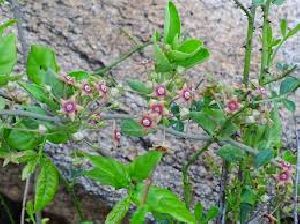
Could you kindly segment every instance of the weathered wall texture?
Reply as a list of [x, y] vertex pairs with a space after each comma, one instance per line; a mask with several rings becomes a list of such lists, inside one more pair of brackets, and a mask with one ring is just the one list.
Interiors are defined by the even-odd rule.
[[[46, 44], [56, 49], [59, 63], [64, 71], [79, 69], [92, 70], [111, 62], [117, 57], [131, 48], [133, 44], [124, 31], [135, 37], [138, 41], [143, 42], [147, 41], [155, 30], [162, 31], [163, 17], [163, 12], [166, 0], [55, 0], [51, 1], [43, 0], [26, 0], [19, 3], [23, 20], [22, 28], [27, 46], [34, 43]], [[176, 0], [182, 19], [184, 33], [203, 40], [211, 51], [211, 57], [209, 61], [199, 66], [195, 70], [187, 72], [193, 81], [197, 82], [208, 75], [212, 75], [229, 84], [234, 80], [240, 80], [243, 64], [245, 31], [247, 26], [246, 19], [241, 11], [229, 0]], [[155, 182], [161, 186], [172, 188], [181, 193], [181, 183], [180, 169], [184, 161], [201, 143], [185, 140], [178, 140], [168, 135], [168, 143], [172, 148], [173, 153], [166, 156], [155, 175]], [[142, 139], [123, 139], [120, 148], [114, 149], [111, 140], [107, 137], [111, 135], [111, 128], [109, 127], [99, 133], [87, 133], [91, 142], [95, 143], [105, 152], [124, 161], [132, 160], [137, 150], [139, 154], [148, 149], [151, 144], [159, 142], [159, 134]], [[206, 161], [200, 160], [191, 168], [197, 198], [201, 200], [206, 206], [218, 200], [220, 188], [219, 179], [213, 172], [207, 160], [215, 157], [213, 149], [204, 156]], [[149, 65], [146, 61], [150, 59], [150, 50], [147, 49], [145, 54], [135, 55], [119, 66], [112, 70], [112, 75], [118, 80], [123, 81], [129, 78], [145, 79], [150, 70]], [[48, 149], [49, 153], [67, 176], [71, 164], [68, 155], [73, 148], [78, 148], [90, 150], [84, 143], [79, 143]], [[287, 18], [290, 23], [295, 24], [300, 22], [300, 2], [296, 0], [288, 0], [286, 4], [273, 10], [272, 16], [276, 25], [280, 18]], [[300, 64], [300, 37], [288, 43], [281, 56], [291, 62]], [[101, 191], [97, 184], [85, 180], [81, 180], [85, 188], [110, 202], [117, 198], [118, 193], [106, 189]], [[124, 99], [125, 109], [130, 113], [140, 113], [145, 105], [143, 101], [135, 96], [129, 95]], [[259, 57], [258, 36], [256, 35], [255, 46], [257, 46], [253, 58], [252, 76], [256, 78]], [[12, 17], [10, 6], [6, 5], [0, 9], [1, 17]], [[9, 179], [2, 178], [4, 169], [0, 169], [1, 174], [0, 183]], [[20, 199], [21, 193], [21, 188], [17, 197]], [[247, 4], [251, 1], [243, 0]], [[259, 23], [255, 26], [259, 30]]]

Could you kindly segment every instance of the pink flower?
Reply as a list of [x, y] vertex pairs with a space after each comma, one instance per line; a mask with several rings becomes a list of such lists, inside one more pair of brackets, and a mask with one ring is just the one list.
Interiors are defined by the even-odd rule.
[[106, 84], [104, 83], [99, 83], [97, 87], [98, 90], [101, 94], [106, 95], [108, 92], [108, 88]]
[[289, 172], [285, 171], [281, 172], [280, 174], [276, 175], [276, 177], [275, 178], [279, 185], [283, 185], [291, 183], [292, 180], [291, 175]]
[[64, 74], [60, 76], [60, 79], [66, 83], [66, 84], [71, 85], [75, 85], [75, 79], [64, 73]]
[[92, 95], [93, 91], [93, 89], [91, 85], [85, 81], [83, 81], [81, 85], [82, 94], [85, 95]]
[[151, 102], [150, 100], [150, 109], [152, 114], [163, 115], [164, 115], [164, 106], [163, 102], [160, 102], [152, 100]]
[[225, 109], [227, 113], [233, 113], [237, 112], [240, 108], [240, 104], [237, 100], [233, 99], [232, 99], [228, 101]]
[[180, 91], [180, 97], [187, 102], [188, 101], [192, 100], [193, 93], [192, 92], [192, 88], [188, 87], [187, 88], [185, 84], [184, 88]]
[[280, 169], [281, 167], [282, 171], [289, 172], [289, 173], [293, 172], [292, 165], [291, 167], [290, 163], [284, 161], [280, 161]]
[[155, 96], [160, 98], [164, 98], [166, 96], [167, 92], [166, 87], [163, 85], [159, 85], [155, 87]]
[[82, 107], [76, 104], [75, 96], [72, 96], [70, 99], [66, 100], [61, 99], [61, 109], [62, 110], [58, 111], [70, 117], [71, 121], [74, 121], [75, 119], [76, 113], [81, 110], [82, 110]]
[[153, 126], [153, 122], [154, 124], [152, 117], [148, 115], [144, 115], [141, 120], [140, 122], [143, 127], [147, 129], [150, 128], [154, 127]]

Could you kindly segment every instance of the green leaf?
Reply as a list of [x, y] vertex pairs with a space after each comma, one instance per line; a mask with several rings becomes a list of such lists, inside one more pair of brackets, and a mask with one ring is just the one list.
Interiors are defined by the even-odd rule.
[[214, 134], [213, 133], [217, 126], [217, 124], [214, 120], [207, 116], [208, 115], [202, 112], [191, 112], [190, 114], [189, 112], [189, 117], [195, 122], [199, 124], [201, 128], [210, 134]]
[[0, 86], [6, 85], [7, 84], [9, 80], [9, 76], [13, 68], [17, 61], [17, 56], [16, 39], [16, 35], [14, 34], [9, 34], [5, 36], [0, 36], [0, 53], [1, 51], [0, 58]]
[[[189, 224], [193, 224], [195, 223], [195, 219], [193, 214], [186, 208], [185, 203], [180, 200], [177, 195], [170, 191], [165, 189], [154, 187], [151, 186], [149, 190], [147, 199], [146, 204], [149, 208], [150, 213], [151, 212], [155, 212], [168, 214], [179, 221], [185, 222]], [[141, 184], [137, 185], [137, 191], [135, 195], [136, 197], [135, 199], [137, 204], [139, 204], [144, 194], [145, 188], [144, 184]]]
[[17, 23], [17, 20], [15, 19], [10, 19], [4, 22], [4, 23], [0, 25], [0, 35], [2, 35], [5, 29]]
[[286, 21], [286, 19], [282, 19], [280, 22], [280, 26], [282, 37], [285, 37], [287, 33], [288, 29], [287, 19]]
[[203, 45], [203, 44], [200, 40], [194, 39], [189, 39], [182, 43], [182, 44], [179, 48], [175, 50], [171, 50], [170, 54], [170, 58], [174, 61], [181, 61], [186, 60], [194, 56], [200, 49]]
[[37, 156], [36, 152], [29, 150], [31, 151], [14, 152], [10, 151], [6, 152], [1, 149], [0, 152], [0, 158], [3, 159], [4, 159], [3, 166], [6, 166], [9, 162], [16, 163], [23, 163], [36, 159]]
[[253, 210], [251, 205], [246, 203], [241, 203], [239, 207], [240, 207], [240, 223], [242, 224], [246, 223], [246, 222], [250, 217], [252, 210]]
[[54, 71], [50, 70], [48, 70], [45, 74], [44, 85], [50, 86], [53, 94], [56, 98], [58, 101], [66, 95], [68, 97], [72, 95], [73, 95], [72, 87], [69, 86], [64, 84], [63, 81], [58, 78]]
[[132, 88], [131, 89], [139, 93], [147, 95], [151, 94], [153, 91], [153, 89], [152, 88], [147, 86], [142, 82], [138, 80], [134, 80], [132, 79], [127, 81], [128, 85]]
[[144, 207], [138, 207], [134, 214], [133, 215], [130, 223], [133, 224], [144, 224], [145, 222], [145, 216], [148, 212], [148, 210], [146, 206], [142, 206]]
[[3, 97], [1, 95], [0, 98], [0, 110], [3, 110], [5, 107], [6, 103]]
[[223, 159], [230, 162], [237, 162], [243, 160], [245, 157], [245, 153], [238, 148], [228, 144], [223, 146], [218, 150], [217, 155], [218, 155]]
[[254, 164], [255, 168], [258, 168], [266, 164], [272, 160], [273, 158], [273, 151], [271, 150], [264, 150], [260, 151], [255, 157], [254, 160]]
[[59, 70], [59, 66], [57, 65], [55, 53], [53, 49], [44, 46], [38, 45], [32, 45], [29, 53], [27, 59], [27, 74], [28, 78], [32, 80], [34, 83], [39, 84], [45, 83], [45, 77], [47, 73], [48, 70], [53, 70], [51, 71], [58, 72]]
[[139, 182], [143, 181], [145, 179], [150, 176], [153, 171], [160, 161], [162, 157], [162, 153], [155, 151], [151, 151], [149, 152], [137, 157], [133, 162], [129, 164], [129, 173], [132, 180]]
[[121, 200], [114, 206], [112, 210], [107, 216], [105, 222], [105, 224], [121, 224], [122, 220], [125, 218], [126, 214], [128, 211], [130, 204], [130, 198], [128, 197]]
[[87, 79], [91, 76], [90, 75], [88, 72], [80, 70], [76, 70], [78, 71], [72, 71], [68, 73], [69, 76], [74, 78], [78, 81], [82, 80]]
[[213, 206], [211, 207], [210, 207], [206, 215], [207, 217], [207, 221], [209, 221], [215, 219], [217, 216], [219, 211], [218, 207], [214, 206]]
[[180, 132], [183, 132], [185, 127], [183, 122], [179, 120], [172, 120], [171, 119], [170, 124], [172, 128], [173, 129]]
[[298, 78], [292, 77], [288, 77], [286, 78], [281, 82], [280, 89], [280, 94], [288, 94], [293, 92], [297, 90], [296, 89], [300, 86], [300, 82]]
[[141, 124], [132, 119], [125, 119], [127, 120], [123, 120], [121, 124], [121, 132], [126, 135], [128, 136], [135, 137], [143, 137], [144, 135], [144, 130]]
[[285, 99], [282, 101], [284, 105], [289, 111], [293, 113], [294, 111], [295, 113], [296, 107], [295, 102], [287, 99]]
[[288, 162], [293, 165], [296, 165], [297, 161], [297, 157], [296, 157], [295, 153], [292, 152], [288, 150], [286, 151], [284, 151], [282, 157], [283, 160]]
[[253, 206], [255, 205], [255, 194], [254, 192], [250, 187], [246, 186], [245, 189], [244, 188], [241, 196], [241, 203], [245, 203], [249, 204]]
[[167, 43], [171, 45], [173, 42], [173, 40], [176, 35], [180, 35], [180, 19], [179, 14], [175, 6], [170, 0], [167, 5], [165, 10], [164, 29], [164, 39], [165, 43]]
[[45, 88], [43, 88], [39, 85], [35, 84], [21, 83], [20, 84], [27, 92], [31, 94], [33, 98], [34, 98], [38, 101], [42, 103], [44, 103], [48, 105], [52, 110], [56, 110], [60, 108], [59, 107], [58, 103], [54, 102], [54, 101], [45, 90]]
[[39, 142], [38, 142], [34, 133], [32, 132], [20, 130], [16, 130], [14, 129], [10, 131], [7, 140], [7, 144], [8, 142], [9, 146], [15, 149], [22, 151], [27, 150], [31, 150], [38, 145]]
[[130, 180], [129, 175], [127, 169], [127, 167], [120, 162], [110, 158], [105, 158], [99, 155], [86, 155], [86, 158], [92, 163], [93, 167], [93, 168], [85, 172], [85, 176], [89, 177], [105, 185], [110, 185], [114, 187], [116, 189], [127, 188], [129, 184]]
[[41, 167], [41, 168], [37, 181], [34, 200], [34, 212], [38, 212], [44, 209], [47, 205], [51, 203], [54, 198], [59, 185], [59, 174], [56, 168], [52, 162], [48, 159], [45, 159], [44, 161], [40, 163]]
[[188, 69], [198, 64], [202, 63], [208, 59], [210, 55], [208, 49], [204, 48], [201, 48], [196, 54], [183, 61], [180, 61], [176, 63], [181, 66], [182, 66], [187, 69]]
[[155, 70], [158, 72], [168, 72], [174, 70], [175, 67], [172, 65], [166, 56], [161, 48], [156, 44], [154, 46], [155, 67]]
[[296, 34], [300, 31], [300, 24], [297, 24], [292, 30], [291, 28], [287, 35], [289, 39], [290, 36], [291, 37]]
[[203, 206], [199, 203], [198, 202], [195, 206], [194, 211], [194, 213], [196, 221], [199, 221], [203, 219]]

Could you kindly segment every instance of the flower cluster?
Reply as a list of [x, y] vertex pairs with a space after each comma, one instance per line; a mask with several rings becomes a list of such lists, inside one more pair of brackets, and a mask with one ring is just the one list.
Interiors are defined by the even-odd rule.
[[279, 185], [286, 185], [292, 183], [292, 178], [294, 171], [293, 167], [289, 163], [284, 161], [280, 161], [279, 166], [280, 171], [275, 177], [276, 180]]

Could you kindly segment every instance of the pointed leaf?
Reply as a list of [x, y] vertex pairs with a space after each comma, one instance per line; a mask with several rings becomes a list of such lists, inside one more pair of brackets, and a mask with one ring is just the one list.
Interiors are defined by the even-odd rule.
[[272, 160], [273, 158], [273, 151], [271, 150], [264, 150], [260, 151], [255, 157], [254, 160], [254, 164], [255, 168], [258, 168], [266, 164]]
[[165, 43], [167, 43], [171, 45], [173, 42], [173, 40], [176, 35], [180, 35], [180, 19], [179, 14], [177, 10], [175, 4], [170, 1], [169, 1], [166, 7], [165, 12], [164, 31], [164, 39]]
[[59, 185], [59, 174], [56, 168], [50, 160], [46, 159], [41, 164], [41, 168], [37, 181], [35, 193], [34, 204], [34, 211], [37, 212], [43, 210], [54, 198]]
[[282, 37], [285, 37], [287, 33], [288, 29], [287, 20], [286, 19], [282, 19], [280, 22], [280, 25]]
[[133, 162], [129, 164], [129, 173], [132, 179], [133, 180], [139, 182], [143, 181], [145, 179], [150, 176], [153, 171], [160, 161], [162, 157], [162, 153], [155, 151], [151, 151], [149, 152], [137, 157]]
[[288, 94], [294, 92], [300, 85], [300, 80], [298, 78], [292, 77], [288, 77], [286, 78], [281, 82], [280, 89], [280, 94]]
[[151, 94], [153, 91], [153, 89], [152, 88], [147, 86], [142, 82], [138, 80], [134, 80], [132, 79], [127, 81], [128, 85], [132, 88], [131, 89], [139, 93], [147, 95]]
[[235, 162], [243, 160], [245, 157], [245, 153], [238, 148], [228, 144], [223, 146], [217, 151], [217, 153], [218, 155], [225, 160], [231, 162]]
[[128, 136], [135, 137], [143, 137], [144, 135], [144, 130], [141, 124], [132, 119], [125, 119], [127, 120], [123, 120], [121, 124], [121, 129], [122, 133]]
[[125, 217], [128, 211], [130, 203], [130, 198], [128, 197], [121, 200], [114, 206], [112, 210], [107, 216], [105, 222], [105, 224], [121, 224], [122, 221]]

